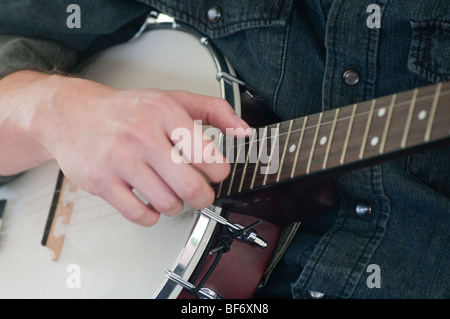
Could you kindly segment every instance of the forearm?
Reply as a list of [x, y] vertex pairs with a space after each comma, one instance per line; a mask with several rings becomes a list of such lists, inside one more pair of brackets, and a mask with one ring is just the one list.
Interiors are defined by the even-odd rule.
[[50, 153], [38, 141], [33, 121], [37, 111], [48, 103], [53, 93], [55, 77], [47, 74], [30, 71], [18, 71], [7, 76], [0, 81], [0, 175], [6, 176], [16, 174], [41, 164], [52, 159]]
[[0, 34], [0, 41], [0, 165], [0, 175], [12, 175], [40, 164], [49, 159], [49, 154], [34, 140], [29, 126], [36, 107], [42, 104], [46, 94], [48, 98], [49, 88], [42, 89], [43, 81], [53, 77], [43, 73], [66, 71], [70, 70], [76, 63], [76, 52], [51, 41]]

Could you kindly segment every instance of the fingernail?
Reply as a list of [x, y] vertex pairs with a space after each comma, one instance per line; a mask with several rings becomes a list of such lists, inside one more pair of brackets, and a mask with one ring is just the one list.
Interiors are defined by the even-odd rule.
[[250, 127], [245, 121], [236, 114], [235, 115], [236, 119], [238, 120], [242, 128], [247, 129], [251, 128]]
[[240, 133], [239, 136], [242, 137], [249, 137], [253, 135], [253, 131], [251, 127], [241, 118], [237, 115], [235, 115], [236, 119], [238, 120], [240, 124], [240, 128], [243, 129], [244, 132]]

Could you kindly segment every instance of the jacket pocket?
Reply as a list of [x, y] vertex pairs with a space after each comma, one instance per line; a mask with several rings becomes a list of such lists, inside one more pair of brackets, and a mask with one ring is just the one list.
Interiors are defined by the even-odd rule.
[[449, 164], [450, 154], [450, 147], [445, 147], [443, 148], [423, 153], [419, 153], [408, 157], [407, 164], [407, 172], [418, 180], [432, 189], [450, 198], [450, 168]]
[[431, 20], [427, 21], [412, 21], [411, 24], [413, 32], [408, 60], [408, 66], [409, 70], [432, 82], [445, 81], [450, 79], [450, 23], [438, 20]]

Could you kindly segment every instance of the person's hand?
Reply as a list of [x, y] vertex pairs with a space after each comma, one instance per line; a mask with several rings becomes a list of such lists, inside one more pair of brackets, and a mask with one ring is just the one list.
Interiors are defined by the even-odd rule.
[[[39, 91], [47, 95], [46, 101], [33, 110], [29, 120], [28, 131], [34, 141], [45, 148], [51, 158], [55, 159], [68, 179], [79, 187], [104, 199], [128, 219], [139, 224], [149, 226], [155, 224], [161, 214], [174, 215], [182, 210], [185, 202], [197, 209], [201, 209], [213, 203], [215, 194], [207, 181], [219, 182], [229, 174], [230, 166], [225, 160], [212, 163], [203, 162], [190, 164], [185, 162], [177, 163], [173, 160], [171, 133], [178, 128], [187, 128], [194, 137], [194, 130], [198, 130], [202, 135], [201, 127], [194, 126], [194, 120], [201, 120], [203, 124], [209, 124], [224, 131], [228, 128], [249, 128], [246, 124], [238, 118], [232, 108], [224, 100], [180, 91], [164, 91], [153, 89], [118, 90], [87, 80], [57, 76], [40, 83], [41, 90], [50, 85], [48, 91]], [[131, 189], [136, 189], [148, 202], [147, 206], [135, 196]], [[192, 155], [196, 152], [201, 152], [209, 142], [206, 138], [200, 148], [192, 150]]]

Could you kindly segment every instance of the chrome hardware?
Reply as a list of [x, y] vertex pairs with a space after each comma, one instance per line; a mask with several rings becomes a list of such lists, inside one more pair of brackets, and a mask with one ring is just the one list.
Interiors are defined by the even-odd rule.
[[[253, 231], [249, 233], [244, 233], [243, 235], [238, 237], [238, 238], [257, 245], [262, 248], [266, 248], [268, 244], [267, 243], [266, 241], [259, 237], [258, 237], [257, 233]], [[240, 228], [241, 230], [245, 228], [245, 226], [238, 224], [233, 224], [236, 226]]]
[[7, 201], [5, 200], [0, 200], [0, 230], [1, 228], [3, 216], [4, 211], [6, 204]]
[[221, 71], [216, 74], [216, 78], [218, 81], [223, 80], [227, 83], [231, 85], [234, 83], [236, 83], [240, 86], [244, 88], [246, 93], [250, 95], [253, 99], [258, 100], [262, 100], [255, 92], [251, 90], [249, 86], [243, 81], [232, 75], [226, 72]]
[[[229, 84], [236, 83], [243, 87], [244, 89], [248, 90], [249, 88], [247, 84], [236, 77], [229, 74], [225, 72], [218, 72], [216, 76], [216, 79], [220, 81], [222, 79]], [[203, 41], [205, 41], [204, 39]]]
[[323, 293], [309, 290], [308, 292], [311, 298], [314, 299], [320, 299], [324, 297], [324, 294]]
[[[238, 224], [232, 224], [226, 219], [209, 208], [206, 208], [199, 211], [198, 212], [210, 218], [223, 225], [228, 226], [231, 230], [235, 231], [239, 231], [246, 228], [245, 226]], [[252, 231], [249, 231], [237, 237], [239, 239], [255, 244], [261, 248], [266, 248], [268, 245], [266, 241], [258, 236], [256, 232]], [[213, 252], [217, 250], [213, 250]]]
[[155, 27], [156, 26], [163, 24], [170, 24], [172, 25], [172, 29], [177, 29], [178, 25], [174, 18], [156, 11], [151, 11], [147, 16], [147, 17], [144, 22], [140, 28], [130, 41], [132, 41], [138, 38], [146, 31]]
[[358, 84], [360, 80], [360, 76], [358, 72], [355, 70], [346, 70], [343, 75], [343, 79], [346, 85], [350, 86], [354, 86]]
[[219, 21], [222, 15], [221, 9], [217, 6], [213, 6], [215, 7], [210, 8], [207, 13], [208, 19], [210, 22], [215, 23]]
[[372, 210], [372, 209], [370, 205], [364, 202], [362, 203], [360, 203], [356, 206], [355, 211], [358, 216], [365, 216], [370, 214]]
[[[183, 278], [171, 271], [167, 270], [166, 273], [166, 277], [170, 280], [171, 280], [177, 284], [189, 290], [192, 290], [196, 288], [193, 284], [183, 279]], [[207, 288], [202, 288], [197, 292], [198, 296], [202, 299], [223, 299], [223, 298], [211, 289]]]

